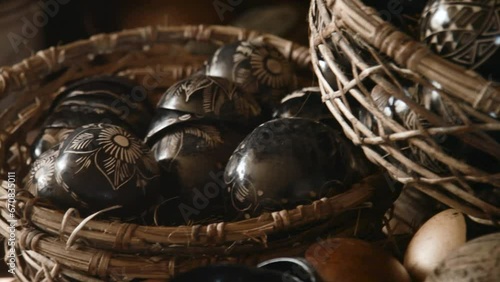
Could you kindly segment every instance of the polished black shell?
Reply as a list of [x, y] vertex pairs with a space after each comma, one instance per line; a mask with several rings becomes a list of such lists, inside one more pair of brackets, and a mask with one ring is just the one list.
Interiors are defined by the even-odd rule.
[[238, 89], [235, 84], [224, 78], [218, 77], [212, 77], [198, 74], [190, 77], [175, 84], [166, 91], [159, 102], [157, 108], [172, 110], [196, 115], [205, 118], [221, 120], [247, 122], [259, 116], [261, 112], [260, 107], [252, 95], [247, 95]]
[[68, 97], [83, 96], [89, 95], [92, 96], [101, 95], [103, 94], [118, 100], [114, 103], [122, 102], [131, 108], [136, 109], [140, 107], [150, 111], [152, 109], [147, 96], [148, 94], [142, 86], [130, 80], [123, 77], [108, 75], [100, 75], [81, 79], [67, 86], [62, 93], [58, 95], [53, 105], [54, 107], [58, 105], [60, 101], [61, 101]]
[[92, 107], [97, 107], [115, 115], [129, 124], [133, 129], [135, 134], [142, 138], [152, 117], [153, 109], [148, 99], [148, 93], [145, 88], [127, 79], [121, 77], [105, 75], [101, 75], [80, 80], [70, 85], [61, 93], [58, 96], [52, 105], [51, 112], [58, 108], [61, 104], [82, 105], [88, 105]]
[[107, 123], [120, 126], [130, 131], [132, 131], [128, 123], [104, 109], [85, 104], [83, 105], [76, 105], [62, 105], [49, 115], [41, 127], [41, 131], [34, 141], [31, 147], [32, 156], [36, 159], [44, 152], [48, 149], [58, 144], [64, 140], [68, 133], [73, 131], [74, 129], [83, 125], [94, 123]]
[[79, 206], [79, 202], [72, 197], [70, 193], [66, 190], [63, 187], [56, 179], [56, 170], [55, 166], [57, 158], [59, 154], [59, 146], [56, 146], [45, 151], [31, 166], [28, 182], [26, 187], [31, 194], [62, 209]]
[[148, 144], [152, 144], [157, 141], [158, 138], [161, 138], [163, 132], [169, 129], [172, 125], [180, 125], [186, 123], [196, 122], [202, 120], [203, 116], [198, 115], [174, 110], [170, 110], [159, 108], [156, 111], [151, 123], [147, 134], [145, 139]]
[[51, 148], [61, 143], [74, 129], [62, 128], [45, 128], [35, 139], [31, 147], [32, 156], [36, 159], [40, 157], [42, 154]]
[[342, 129], [330, 111], [322, 100], [319, 88], [311, 87], [297, 90], [283, 98], [280, 105], [276, 109], [273, 114], [273, 118], [287, 118], [294, 117], [307, 118], [318, 121], [337, 129]]
[[300, 204], [307, 204], [322, 197], [331, 196], [348, 188], [352, 184], [361, 179], [361, 174], [365, 175], [371, 172], [370, 166], [362, 154], [355, 153], [356, 149], [351, 144], [341, 133], [323, 124], [309, 119], [295, 118], [282, 118], [267, 122], [258, 127], [242, 141], [231, 157], [226, 167], [224, 179], [229, 188], [225, 191], [226, 205], [229, 216], [244, 217], [258, 216], [261, 212], [293, 208]]
[[420, 20], [420, 39], [424, 42], [437, 54], [455, 63], [463, 66], [469, 69], [475, 69], [487, 79], [500, 82], [500, 72], [499, 68], [500, 56], [500, 1], [470, 1], [430, 0], [425, 7]]
[[154, 201], [158, 194], [159, 186], [159, 168], [149, 148], [139, 139], [120, 127], [108, 124], [90, 124], [78, 128], [68, 136], [62, 144], [55, 166], [55, 175], [59, 182], [71, 195], [79, 203], [78, 207], [87, 212], [93, 212], [116, 205], [121, 205], [122, 209], [109, 213], [121, 217], [130, 217], [137, 216], [148, 208]]
[[197, 222], [221, 219], [224, 213], [224, 207], [222, 191], [224, 190], [223, 174], [227, 161], [236, 147], [245, 137], [246, 132], [239, 132], [238, 128], [231, 127], [220, 123], [190, 123], [165, 131], [162, 135], [152, 146], [152, 150], [156, 159], [162, 167], [165, 174], [172, 184], [179, 189], [179, 195], [184, 204], [178, 207], [186, 223], [193, 221]]
[[255, 268], [239, 265], [229, 265], [220, 264], [216, 265], [213, 265], [197, 268], [187, 272], [178, 275], [171, 280], [173, 282], [275, 282], [273, 281], [279, 282], [283, 281], [292, 282], [303, 282], [300, 279], [287, 273], [284, 273], [277, 271]]
[[130, 128], [128, 124], [120, 118], [104, 109], [90, 105], [67, 105], [59, 107], [49, 115], [42, 126], [44, 128], [73, 128], [92, 123], [107, 123]]
[[307, 282], [315, 282], [319, 281], [315, 270], [313, 266], [304, 258], [294, 257], [280, 257], [267, 260], [259, 263], [257, 267], [261, 269], [266, 269], [288, 274], [298, 278], [300, 281]]
[[207, 75], [226, 78], [240, 86], [241, 89], [247, 93], [256, 94], [259, 101], [264, 108], [264, 112], [277, 104], [288, 93], [296, 89], [297, 83], [293, 68], [289, 61], [283, 56], [277, 48], [272, 45], [261, 42], [253, 41], [241, 41], [226, 45], [218, 49], [210, 60], [207, 67]]

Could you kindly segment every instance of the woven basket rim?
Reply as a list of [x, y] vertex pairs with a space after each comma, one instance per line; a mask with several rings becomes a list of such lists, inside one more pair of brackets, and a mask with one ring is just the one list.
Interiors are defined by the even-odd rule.
[[[299, 206], [295, 209], [278, 211], [264, 214], [259, 217], [233, 222], [218, 222], [203, 225], [175, 227], [155, 226], [146, 226], [124, 223], [111, 224], [107, 221], [91, 219], [87, 221], [73, 214], [71, 210], [66, 213], [48, 208], [29, 195], [22, 192], [18, 195], [18, 213], [27, 227], [36, 227], [31, 231], [18, 233], [18, 238], [25, 238], [24, 247], [35, 251], [41, 229], [43, 234], [55, 239], [61, 239], [70, 247], [76, 245], [82, 239], [97, 248], [106, 247], [120, 253], [132, 250], [138, 253], [151, 253], [157, 243], [188, 249], [198, 247], [209, 249], [215, 247], [254, 239], [264, 246], [269, 235], [302, 227], [308, 224], [328, 221], [345, 212], [357, 209], [372, 198], [377, 184], [386, 179], [378, 174], [362, 180], [345, 193], [329, 198], [324, 198], [307, 205]], [[72, 58], [81, 58], [88, 54], [75, 52], [77, 46], [91, 54], [108, 53], [124, 49], [126, 45], [117, 45], [113, 40], [123, 42], [135, 50], [143, 50], [145, 46], [151, 46], [155, 44], [173, 44], [190, 40], [211, 40], [215, 41], [253, 39], [265, 41], [276, 46], [290, 60], [296, 63], [300, 68], [310, 70], [310, 59], [309, 48], [276, 36], [235, 27], [219, 26], [188, 26], [166, 27], [160, 26], [131, 29], [107, 34], [99, 34], [85, 40], [81, 40], [64, 45], [37, 52], [34, 56], [10, 67], [5, 67], [0, 70], [0, 101], [8, 94], [32, 90], [30, 85], [36, 85], [48, 75], [72, 63]], [[6, 201], [5, 181], [0, 181], [4, 189], [0, 189], [0, 201]], [[2, 225], [0, 232], [3, 236], [8, 236], [7, 227]], [[3, 209], [0, 216], [5, 220], [9, 214]], [[7, 140], [0, 132], [0, 141]], [[31, 71], [28, 76], [24, 75], [27, 70]], [[52, 216], [50, 223], [47, 218]], [[0, 162], [3, 157], [0, 153]]]

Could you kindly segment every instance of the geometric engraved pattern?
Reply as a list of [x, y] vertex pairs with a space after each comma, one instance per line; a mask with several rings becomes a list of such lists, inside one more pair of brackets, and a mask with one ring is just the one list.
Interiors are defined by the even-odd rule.
[[473, 70], [491, 57], [500, 47], [500, 0], [463, 0], [459, 1], [443, 0], [431, 0], [424, 9], [421, 20], [420, 27], [421, 40], [427, 44], [432, 50], [441, 56]]

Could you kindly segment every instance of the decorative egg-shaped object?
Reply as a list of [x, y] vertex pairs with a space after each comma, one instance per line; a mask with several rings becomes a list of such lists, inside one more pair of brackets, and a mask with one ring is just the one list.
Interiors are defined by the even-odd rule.
[[53, 103], [51, 112], [63, 104], [80, 105], [88, 105], [102, 109], [117, 116], [128, 124], [136, 135], [141, 138], [145, 135], [147, 128], [152, 117], [153, 108], [149, 102], [147, 89], [125, 78], [115, 76], [103, 75], [82, 79], [70, 85], [60, 93]]
[[103, 95], [117, 99], [126, 104], [130, 107], [135, 109], [141, 107], [151, 110], [152, 106], [149, 101], [148, 93], [144, 88], [133, 81], [123, 77], [108, 75], [100, 75], [96, 76], [81, 79], [66, 86], [53, 103], [54, 107], [58, 105], [63, 100], [70, 97], [81, 96], [99, 96]]
[[421, 226], [410, 242], [405, 253], [404, 261], [404, 265], [415, 281], [423, 281], [432, 271], [449, 253], [458, 248], [466, 242], [467, 229], [464, 216], [456, 210], [452, 209], [448, 209], [434, 216]]
[[263, 108], [263, 112], [270, 115], [273, 106], [279, 104], [279, 101], [288, 93], [296, 89], [297, 80], [295, 76], [294, 71], [290, 63], [277, 48], [272, 45], [258, 41], [241, 41], [223, 46], [217, 50], [208, 63], [207, 70], [207, 75], [219, 77], [223, 77], [237, 84], [245, 92], [256, 96]]
[[261, 112], [260, 107], [252, 95], [247, 95], [238, 89], [236, 85], [225, 78], [202, 75], [194, 75], [175, 84], [167, 90], [158, 103], [157, 108], [172, 110], [196, 115], [201, 117], [229, 121], [234, 121], [247, 122], [259, 116]]
[[248, 267], [249, 266], [225, 264], [219, 264], [215, 265], [212, 265], [196, 268], [190, 271], [180, 274], [171, 280], [173, 282], [236, 282], [279, 281], [299, 282], [303, 281], [294, 276], [287, 273], [282, 273], [278, 271]]
[[430, 273], [425, 282], [451, 282], [486, 281], [500, 281], [500, 233], [497, 232], [477, 238], [468, 242], [451, 253]]
[[129, 130], [131, 130], [128, 124], [118, 117], [104, 109], [85, 104], [81, 105], [69, 105], [59, 106], [56, 110], [49, 115], [41, 127], [42, 129], [40, 133], [35, 139], [31, 147], [32, 155], [35, 159], [39, 157], [41, 153], [58, 144], [64, 140], [70, 132], [71, 132], [76, 128], [87, 124], [96, 123], [107, 123], [117, 125]]
[[293, 117], [306, 118], [318, 121], [340, 130], [341, 128], [337, 121], [327, 107], [323, 102], [321, 96], [321, 91], [315, 87], [305, 88], [297, 90], [283, 98], [280, 105], [275, 110], [273, 114], [273, 118], [291, 118]]
[[55, 206], [63, 208], [75, 206], [79, 206], [79, 203], [61, 186], [56, 179], [56, 160], [59, 154], [59, 146], [55, 146], [55, 147], [48, 149], [35, 160], [31, 167], [27, 184], [27, 188], [30, 193], [35, 196], [51, 203]]
[[35, 139], [33, 143], [30, 148], [32, 157], [36, 159], [40, 158], [42, 154], [51, 148], [59, 144], [66, 139], [66, 137], [75, 129], [71, 128], [45, 128]]
[[323, 124], [309, 119], [295, 118], [283, 118], [269, 121], [258, 127], [243, 140], [231, 156], [225, 170], [224, 180], [227, 184], [226, 197], [226, 203], [229, 219], [257, 216], [265, 211], [272, 211], [293, 208], [300, 204], [309, 204], [315, 200], [342, 192], [354, 182], [361, 178], [357, 165], [368, 160], [354, 157], [354, 148], [348, 140], [340, 133]]
[[267, 269], [289, 274], [298, 278], [303, 282], [314, 282], [319, 281], [317, 277], [315, 269], [312, 266], [306, 259], [298, 257], [280, 257], [278, 258], [270, 259], [262, 262], [257, 265], [258, 268]]
[[381, 282], [411, 282], [410, 276], [401, 263], [382, 249], [374, 246], [367, 242], [361, 240], [349, 238], [331, 238], [326, 240], [316, 243], [309, 247], [305, 254], [305, 258], [313, 265], [322, 281], [329, 281], [356, 282], [360, 281]]
[[202, 120], [204, 116], [200, 116], [195, 114], [177, 111], [175, 110], [169, 110], [161, 108], [157, 108], [154, 116], [149, 127], [148, 133], [146, 135], [145, 140], [148, 144], [152, 144], [157, 141], [157, 139], [162, 137], [162, 133], [167, 130], [174, 125], [178, 126], [178, 125], [186, 123], [198, 122]]
[[60, 151], [55, 163], [55, 173], [57, 181], [79, 203], [78, 208], [86, 212], [94, 212], [117, 205], [122, 207], [115, 212], [109, 213], [121, 217], [132, 217], [137, 216], [153, 204], [158, 195], [159, 187], [159, 167], [149, 149], [141, 140], [119, 126], [108, 124], [90, 124], [78, 128], [69, 135], [61, 145]]
[[113, 113], [101, 108], [90, 105], [66, 105], [59, 107], [49, 115], [42, 126], [44, 128], [76, 128], [86, 124], [97, 123], [104, 123], [113, 124], [124, 127], [130, 127], [129, 125]]
[[427, 4], [422, 15], [420, 25], [420, 38], [424, 42], [435, 52], [444, 58], [470, 69], [475, 69], [486, 78], [491, 80], [500, 81], [500, 72], [498, 66], [498, 62], [500, 62], [500, 2], [494, 0], [488, 1], [444, 0], [430, 0]]
[[246, 135], [246, 131], [242, 133], [236, 128], [219, 123], [191, 123], [168, 130], [152, 145], [152, 150], [156, 159], [163, 169], [164, 173], [179, 190], [179, 195], [184, 203], [178, 207], [186, 223], [193, 221], [198, 222], [221, 218], [224, 213], [223, 191], [225, 187], [223, 176], [227, 161], [237, 146]]

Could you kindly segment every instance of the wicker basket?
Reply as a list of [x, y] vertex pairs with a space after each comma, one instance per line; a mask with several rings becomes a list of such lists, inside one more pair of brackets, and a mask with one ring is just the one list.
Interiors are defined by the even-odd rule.
[[[479, 221], [491, 223], [492, 218], [496, 224], [500, 216], [499, 196], [500, 190], [500, 144], [490, 135], [500, 133], [500, 122], [491, 115], [500, 113], [500, 87], [473, 72], [451, 63], [434, 54], [425, 46], [381, 19], [375, 9], [367, 6], [360, 0], [312, 0], [309, 17], [311, 58], [325, 102], [352, 142], [361, 146], [369, 159], [388, 170], [392, 177], [405, 184], [410, 184], [445, 204], [462, 211]], [[445, 146], [435, 140], [443, 136], [452, 137], [495, 160], [491, 165], [494, 171], [488, 171], [465, 162], [446, 150]], [[429, 110], [412, 95], [408, 95], [407, 85], [416, 85], [437, 92], [458, 119], [453, 120]], [[372, 96], [375, 87], [394, 99], [402, 101], [409, 109], [407, 117], [414, 117], [401, 123], [384, 114]], [[367, 113], [376, 121], [374, 126], [369, 126], [359, 113]], [[327, 71], [331, 71], [330, 77], [335, 75], [333, 80], [326, 77]], [[350, 67], [344, 66], [346, 61], [350, 62]], [[484, 192], [490, 196], [479, 197]]]
[[[355, 219], [374, 195], [377, 186], [385, 185], [384, 177], [374, 176], [353, 186], [348, 192], [291, 210], [284, 210], [237, 222], [222, 222], [205, 225], [170, 227], [148, 226], [95, 220], [92, 216], [84, 219], [71, 209], [64, 213], [50, 208], [22, 189], [17, 190], [15, 216], [18, 220], [15, 235], [17, 257], [16, 262], [16, 277], [22, 281], [67, 281], [73, 279], [80, 281], [122, 281], [136, 279], [168, 279], [177, 273], [199, 266], [221, 261], [255, 264], [262, 260], [278, 256], [299, 255], [311, 242], [328, 233], [351, 235], [358, 226]], [[15, 172], [17, 185], [22, 186], [21, 178], [30, 170], [29, 146], [44, 114], [63, 85], [80, 78], [103, 73], [127, 76], [146, 86], [150, 86], [155, 101], [173, 83], [197, 71], [218, 46], [238, 40], [252, 39], [265, 41], [276, 46], [298, 69], [303, 86], [310, 85], [313, 74], [310, 67], [309, 49], [277, 37], [231, 27], [211, 26], [184, 26], [133, 29], [113, 34], [97, 35], [89, 39], [39, 52], [15, 66], [3, 68], [0, 73], [0, 174], [2, 207], [0, 225], [0, 233], [5, 237], [14, 236], [8, 231], [11, 217], [8, 204], [9, 172]]]

